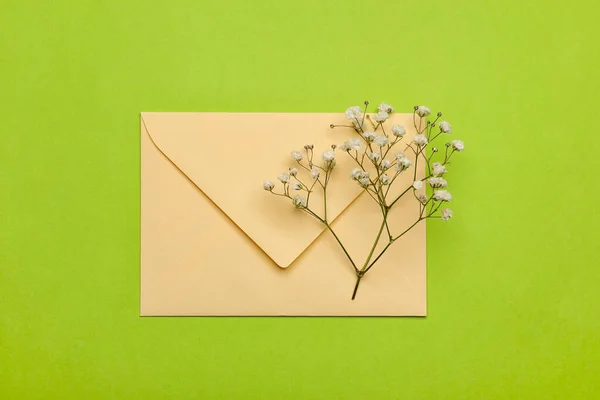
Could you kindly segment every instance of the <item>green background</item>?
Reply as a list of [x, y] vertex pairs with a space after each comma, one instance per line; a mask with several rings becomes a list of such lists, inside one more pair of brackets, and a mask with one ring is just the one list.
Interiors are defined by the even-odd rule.
[[[0, 398], [5, 399], [214, 399], [590, 399], [599, 397], [600, 354], [598, 209], [599, 129], [595, 118], [600, 106], [598, 26], [600, 7], [596, 0], [528, 2], [518, 1], [253, 1], [42, 1], [2, 0], [0, 15]], [[455, 217], [450, 223], [428, 222], [428, 318], [139, 318], [139, 111], [340, 111], [365, 99], [388, 102], [408, 112], [415, 103], [442, 110], [468, 148], [454, 163], [450, 176]]]

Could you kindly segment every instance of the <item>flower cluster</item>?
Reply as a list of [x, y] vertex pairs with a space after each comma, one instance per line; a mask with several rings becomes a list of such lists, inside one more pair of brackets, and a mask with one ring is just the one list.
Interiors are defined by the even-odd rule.
[[[433, 121], [425, 119], [431, 115], [431, 110], [425, 106], [414, 106], [413, 111], [413, 122], [414, 134], [405, 140], [407, 129], [401, 125], [383, 126], [393, 117], [394, 109], [390, 104], [382, 103], [377, 107], [377, 111], [371, 114], [367, 113], [368, 101], [364, 108], [354, 106], [347, 108], [345, 115], [351, 125], [331, 125], [331, 128], [344, 128], [355, 131], [355, 135], [338, 145], [334, 144], [321, 153], [321, 157], [314, 157], [314, 145], [306, 145], [303, 152], [295, 150], [290, 153], [295, 164], [277, 177], [284, 189], [276, 191], [274, 182], [267, 179], [263, 183], [263, 188], [272, 194], [288, 198], [294, 206], [319, 220], [337, 237], [329, 223], [327, 212], [327, 195], [332, 171], [336, 165], [336, 150], [346, 154], [355, 162], [355, 168], [350, 171], [349, 178], [362, 188], [378, 204], [382, 217], [382, 224], [368, 259], [359, 267], [345, 250], [344, 245], [338, 240], [357, 275], [357, 281], [352, 298], [354, 299], [360, 281], [393, 242], [399, 239], [420, 221], [431, 218], [437, 218], [446, 221], [453, 217], [453, 211], [447, 207], [440, 210], [442, 205], [451, 201], [453, 197], [447, 188], [448, 182], [445, 177], [452, 155], [465, 150], [463, 141], [455, 140], [445, 143], [445, 151], [441, 152], [437, 147], [432, 147], [432, 143], [441, 135], [449, 135], [454, 131], [448, 121], [438, 122], [443, 113], [437, 113]], [[403, 196], [410, 192], [418, 203], [420, 211], [418, 220], [401, 234], [395, 236], [390, 226], [389, 212]], [[411, 184], [399, 195], [390, 195], [390, 188], [401, 174], [411, 174]], [[323, 190], [323, 216], [311, 209], [310, 196], [315, 190]], [[373, 254], [380, 240], [385, 240], [384, 230], [387, 234], [388, 243], [379, 255]], [[425, 163], [426, 176], [417, 176], [419, 163]], [[403, 141], [403, 151], [396, 151], [396, 146]]]

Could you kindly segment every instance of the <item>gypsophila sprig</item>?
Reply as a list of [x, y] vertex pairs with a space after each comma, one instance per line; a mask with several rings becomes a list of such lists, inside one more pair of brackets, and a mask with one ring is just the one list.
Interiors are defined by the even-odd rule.
[[[393, 117], [394, 106], [382, 102], [374, 113], [368, 113], [368, 102], [364, 102], [365, 107], [353, 106], [348, 108], [345, 113], [346, 118], [351, 121], [350, 125], [330, 125], [330, 127], [347, 129], [355, 133], [339, 146], [333, 145], [328, 149], [323, 149], [320, 157], [315, 157], [313, 145], [304, 145], [304, 153], [292, 150], [291, 157], [298, 167], [290, 166], [287, 172], [279, 174], [277, 178], [281, 183], [281, 189], [277, 189], [275, 182], [268, 180], [263, 181], [263, 189], [275, 195], [288, 198], [296, 209], [318, 220], [333, 234], [356, 274], [356, 281], [351, 299], [356, 297], [360, 282], [386, 252], [388, 248], [420, 222], [427, 219], [436, 218], [447, 221], [453, 217], [453, 212], [448, 208], [440, 209], [441, 205], [451, 201], [453, 197], [447, 189], [448, 183], [444, 177], [451, 158], [455, 153], [464, 151], [464, 144], [460, 139], [445, 143], [445, 152], [430, 146], [440, 134], [451, 134], [454, 128], [446, 121], [438, 122], [442, 112], [435, 113], [433, 121], [424, 119], [431, 115], [431, 110], [424, 105], [414, 107], [412, 117], [414, 132], [405, 139], [408, 132], [404, 126], [399, 124], [384, 127]], [[327, 194], [332, 183], [332, 171], [336, 165], [336, 150], [340, 151], [340, 157], [350, 157], [355, 166], [347, 176], [366, 192], [376, 204], [381, 213], [381, 226], [367, 258], [361, 263], [355, 262], [330, 224], [327, 209]], [[420, 212], [417, 220], [401, 233], [396, 233], [389, 213], [407, 193], [412, 193], [411, 198], [418, 203]], [[390, 191], [401, 174], [410, 174], [411, 183], [398, 194]], [[322, 213], [313, 208], [311, 194], [317, 190], [322, 191]], [[418, 166], [425, 163], [425, 176], [418, 176]], [[433, 190], [430, 198], [426, 193], [426, 183]], [[292, 195], [292, 190], [302, 194]], [[380, 246], [381, 242], [387, 240], [387, 244]], [[402, 148], [394, 147], [402, 143]]]

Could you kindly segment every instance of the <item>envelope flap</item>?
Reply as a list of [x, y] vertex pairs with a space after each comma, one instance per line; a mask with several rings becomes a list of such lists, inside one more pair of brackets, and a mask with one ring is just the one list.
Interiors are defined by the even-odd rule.
[[[280, 267], [288, 267], [326, 228], [320, 222], [303, 212], [294, 208], [289, 199], [267, 193], [262, 187], [263, 180], [268, 179], [278, 183], [274, 177], [298, 164], [289, 156], [292, 150], [302, 151], [305, 144], [314, 144], [316, 158], [320, 159], [322, 152], [356, 134], [352, 128], [331, 129], [330, 124], [347, 124], [343, 114], [310, 113], [142, 113], [142, 123], [151, 139], [163, 154]], [[327, 215], [330, 222], [337, 217], [362, 193], [362, 189], [348, 178], [347, 174], [353, 167], [351, 158], [338, 152], [338, 163], [333, 172], [327, 196]], [[322, 215], [322, 196], [317, 190], [310, 200], [312, 206]], [[310, 181], [309, 173], [300, 169], [300, 179]]]

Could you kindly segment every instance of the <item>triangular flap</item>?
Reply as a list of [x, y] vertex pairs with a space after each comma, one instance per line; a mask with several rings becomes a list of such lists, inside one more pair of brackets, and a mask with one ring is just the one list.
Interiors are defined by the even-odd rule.
[[[163, 154], [179, 169], [279, 266], [286, 269], [324, 230], [325, 226], [305, 213], [294, 208], [289, 199], [267, 193], [262, 187], [263, 180], [268, 179], [277, 183], [276, 191], [281, 191], [281, 185], [276, 179], [278, 174], [298, 165], [289, 155], [292, 150], [302, 151], [305, 144], [314, 144], [315, 159], [320, 161], [322, 152], [329, 149], [332, 144], [340, 144], [356, 133], [352, 128], [330, 129], [331, 124], [347, 124], [343, 114], [313, 113], [142, 113], [142, 123], [151, 139]], [[354, 167], [351, 158], [337, 152], [337, 164], [332, 176], [327, 196], [328, 221], [333, 221], [362, 193], [362, 189], [348, 178], [347, 173]], [[309, 206], [322, 214], [322, 197], [318, 190], [311, 195]], [[311, 182], [308, 172], [298, 167], [300, 180]]]

